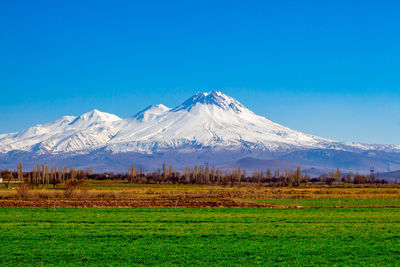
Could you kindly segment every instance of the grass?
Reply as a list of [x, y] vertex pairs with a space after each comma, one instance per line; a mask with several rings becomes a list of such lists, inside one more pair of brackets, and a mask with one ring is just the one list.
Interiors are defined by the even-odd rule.
[[0, 212], [0, 262], [2, 266], [41, 265], [65, 266], [90, 265], [221, 265], [227, 266], [270, 265], [376, 265], [394, 266], [400, 262], [400, 211], [396, 209], [205, 209], [60, 209], [2, 208]]
[[400, 198], [338, 198], [300, 199], [295, 199], [258, 199], [253, 201], [255, 201], [264, 203], [282, 205], [292, 207], [303, 207], [310, 208], [308, 207], [325, 208], [344, 207], [348, 208], [367, 207], [393, 207], [400, 208]]

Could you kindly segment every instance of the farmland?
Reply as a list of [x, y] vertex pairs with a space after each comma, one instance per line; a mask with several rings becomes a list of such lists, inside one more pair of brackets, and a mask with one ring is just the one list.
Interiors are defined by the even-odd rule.
[[70, 266], [82, 264], [103, 265], [253, 265], [259, 264], [268, 265], [282, 264], [287, 265], [394, 265], [400, 261], [400, 211], [395, 209], [227, 209], [64, 209], [1, 208], [0, 213], [0, 238], [2, 245], [0, 260], [3, 266], [30, 265], [55, 265]]
[[396, 185], [359, 185], [284, 187], [270, 187], [260, 184], [244, 184], [231, 186], [213, 185], [139, 184], [121, 181], [89, 181], [69, 191], [63, 184], [55, 188], [45, 185], [22, 190], [18, 185], [0, 188], [0, 238], [1, 242], [0, 259], [2, 266], [41, 265], [71, 266], [82, 265], [290, 265], [395, 265], [400, 259], [400, 188]]
[[270, 187], [259, 184], [243, 184], [231, 186], [211, 185], [153, 184], [136, 184], [123, 181], [96, 181], [90, 180], [79, 186], [68, 191], [62, 184], [54, 189], [50, 186], [44, 185], [40, 187], [26, 188], [23, 192], [17, 186], [6, 188], [0, 188], [0, 207], [48, 207], [52, 208], [71, 207], [95, 207], [99, 208], [124, 207], [181, 208], [256, 207], [273, 208], [313, 208], [317, 207], [324, 208], [366, 208], [387, 207], [396, 208], [400, 207], [400, 187], [396, 185], [382, 185], [378, 186], [370, 185], [353, 186], [343, 185], [339, 186]]

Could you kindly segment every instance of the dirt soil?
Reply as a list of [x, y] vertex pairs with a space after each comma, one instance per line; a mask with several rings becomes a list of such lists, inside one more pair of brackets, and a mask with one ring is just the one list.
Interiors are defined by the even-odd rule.
[[[210, 208], [225, 207], [229, 208], [240, 207], [244, 207], [248, 208], [252, 207], [277, 208], [276, 205], [262, 203], [251, 201], [247, 201], [236, 199], [193, 199], [189, 198], [183, 199], [148, 198], [141, 199], [122, 199], [118, 200], [114, 199], [93, 200], [95, 199], [85, 200], [74, 199], [40, 200], [42, 199], [34, 200], [0, 200], [0, 207], [40, 207], [55, 208], [68, 207], [91, 208], [118, 208], [141, 207], [164, 208]], [[283, 208], [285, 206], [279, 206]]]

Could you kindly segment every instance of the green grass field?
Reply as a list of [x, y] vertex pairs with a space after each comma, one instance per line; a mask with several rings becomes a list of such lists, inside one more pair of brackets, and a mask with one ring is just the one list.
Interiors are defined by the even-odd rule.
[[394, 209], [223, 209], [38, 209], [2, 208], [0, 212], [0, 262], [1, 266], [42, 265], [73, 266], [85, 264], [90, 265], [201, 265], [284, 265], [381, 265], [394, 266], [400, 262], [400, 210]]
[[291, 207], [303, 207], [308, 208], [313, 207], [322, 208], [345, 207], [382, 207], [391, 207], [400, 208], [400, 198], [358, 198], [330, 198], [308, 199], [296, 199], [292, 198], [290, 199], [259, 199], [254, 201], [271, 204], [285, 205]]

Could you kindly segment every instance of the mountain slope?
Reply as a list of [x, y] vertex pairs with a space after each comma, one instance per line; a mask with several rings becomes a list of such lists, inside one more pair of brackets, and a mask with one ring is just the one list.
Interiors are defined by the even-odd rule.
[[51, 153], [78, 152], [84, 150], [91, 150], [103, 145], [110, 140], [111, 136], [116, 133], [116, 129], [113, 127], [114, 123], [120, 121], [120, 118], [112, 114], [101, 112], [97, 110], [93, 110], [78, 117], [70, 116], [64, 116], [53, 122], [34, 126], [24, 130], [16, 134], [12, 134], [0, 139], [0, 152], [7, 152], [16, 150], [25, 151], [30, 151], [40, 153]]
[[[119, 163], [130, 161], [159, 158], [164, 157], [181, 165], [184, 161], [193, 162], [209, 162], [226, 164], [248, 156], [264, 159], [287, 159], [297, 164], [330, 167], [338, 162], [349, 169], [352, 163], [359, 168], [377, 161], [386, 172], [400, 165], [400, 146], [390, 145], [375, 145], [355, 143], [343, 143], [315, 136], [290, 129], [255, 114], [236, 100], [218, 91], [209, 93], [198, 93], [174, 108], [169, 108], [161, 104], [148, 107], [130, 118], [122, 119], [114, 115], [94, 110], [77, 117], [65, 116], [53, 122], [34, 126], [18, 133], [0, 135], [0, 151], [3, 162], [13, 163], [19, 155], [24, 154], [24, 158], [37, 158], [40, 154], [45, 159], [57, 158], [67, 160], [82, 155], [89, 155], [87, 165], [90, 165], [90, 159], [104, 158], [104, 166], [115, 166], [117, 157]], [[315, 151], [330, 151], [329, 159], [322, 157]]]
[[292, 150], [298, 148], [322, 148], [329, 145], [342, 146], [342, 144], [289, 129], [255, 114], [234, 99], [219, 92], [199, 93], [171, 110], [166, 109], [161, 112], [157, 113], [157, 119], [149, 120], [133, 120], [124, 122], [119, 132], [107, 145], [107, 149], [116, 152], [124, 152], [137, 151], [149, 153], [171, 149], [181, 149], [187, 151], [195, 151], [199, 149], [226, 149], [230, 150], [243, 149], [249, 150], [256, 149], [275, 151]]
[[241, 168], [245, 168], [249, 170], [266, 170], [269, 168], [274, 171], [278, 169], [283, 170], [288, 169], [292, 169], [292, 170], [296, 169], [299, 165], [294, 163], [287, 160], [278, 159], [268, 160], [263, 160], [250, 157], [246, 157], [239, 160], [230, 165], [233, 168], [240, 166]]

